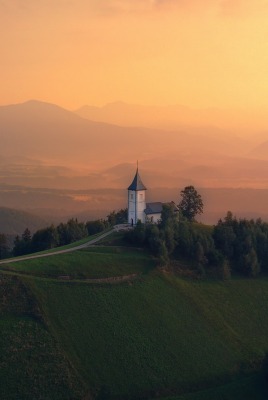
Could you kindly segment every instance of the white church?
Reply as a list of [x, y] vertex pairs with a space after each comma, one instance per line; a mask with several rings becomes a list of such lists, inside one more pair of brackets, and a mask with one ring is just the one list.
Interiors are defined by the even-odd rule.
[[139, 172], [137, 167], [136, 173], [133, 180], [131, 184], [128, 188], [128, 223], [131, 225], [136, 225], [139, 219], [143, 223], [147, 222], [156, 223], [161, 220], [161, 215], [163, 204], [172, 204], [175, 211], [180, 211], [177, 207], [174, 202], [167, 203], [157, 202], [150, 203], [146, 203], [146, 191], [147, 189], [143, 183], [140, 177]]

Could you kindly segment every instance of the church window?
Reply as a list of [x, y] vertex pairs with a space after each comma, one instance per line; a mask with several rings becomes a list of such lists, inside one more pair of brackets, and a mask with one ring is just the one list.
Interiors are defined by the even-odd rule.
[[139, 197], [141, 201], [143, 198], [143, 194], [140, 194]]
[[131, 194], [130, 197], [131, 200], [133, 200], [133, 194]]

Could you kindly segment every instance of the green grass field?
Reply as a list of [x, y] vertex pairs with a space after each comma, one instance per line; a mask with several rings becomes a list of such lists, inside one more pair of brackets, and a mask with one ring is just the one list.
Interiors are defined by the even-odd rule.
[[160, 400], [228, 400], [232, 399], [237, 400], [263, 400], [267, 399], [267, 380], [266, 376], [262, 373], [254, 373], [249, 376], [240, 378], [233, 381], [224, 385], [221, 385], [215, 388], [186, 394], [180, 396], [166, 397]]
[[31, 399], [57, 399], [61, 400], [70, 399], [81, 399], [85, 390], [79, 377], [71, 366], [66, 356], [57, 342], [45, 325], [35, 299], [27, 288], [17, 278], [0, 274], [0, 372], [0, 400]]
[[56, 255], [48, 257], [33, 259], [7, 264], [2, 267], [6, 270], [34, 275], [34, 276], [58, 278], [60, 276], [67, 275], [74, 279], [86, 279], [103, 278], [148, 272], [155, 266], [155, 262], [146, 254], [140, 250], [111, 247], [97, 247], [97, 246], [69, 253]]
[[[148, 254], [136, 249], [116, 247], [96, 247], [42, 259], [25, 261], [12, 264], [5, 279], [13, 279], [10, 273], [19, 274], [16, 279], [27, 289], [22, 299], [30, 298], [30, 302], [20, 300], [20, 290], [8, 299], [9, 308], [4, 310], [2, 325], [5, 332], [2, 347], [7, 348], [7, 338], [15, 336], [16, 347], [20, 347], [18, 336], [23, 346], [30, 340], [35, 358], [36, 383], [49, 375], [49, 369], [62, 371], [61, 383], [55, 393], [53, 399], [83, 398], [89, 392], [94, 399], [121, 399], [210, 400], [214, 399], [243, 400], [263, 400], [268, 398], [268, 387], [262, 371], [262, 362], [268, 352], [268, 278], [248, 279], [235, 279], [228, 281], [191, 281], [160, 272], [155, 267], [155, 263]], [[86, 282], [85, 279], [127, 275], [134, 273], [139, 274], [135, 280], [119, 284]], [[25, 376], [17, 367], [15, 386], [7, 385], [6, 393], [11, 395], [6, 399], [16, 399], [14, 391], [18, 389]], [[29, 327], [23, 328], [29, 335], [16, 335], [17, 325], [13, 323], [16, 317]], [[20, 366], [25, 356], [16, 351], [15, 364]], [[13, 368], [7, 352], [6, 358], [7, 376]], [[61, 275], [70, 275], [75, 281], [63, 281], [56, 279]], [[54, 371], [46, 384], [53, 390]], [[48, 398], [42, 395], [41, 384], [37, 383], [35, 390], [41, 392], [39, 399]], [[80, 393], [73, 383], [80, 380]], [[22, 399], [28, 399], [25, 389]], [[34, 370], [28, 369], [29, 377]], [[44, 371], [39, 364], [44, 364]], [[40, 335], [40, 343], [36, 341]]]
[[[251, 281], [236, 281], [228, 283], [194, 283], [152, 272], [139, 281], [132, 284], [94, 286], [37, 280], [30, 283], [41, 303], [47, 319], [49, 320], [54, 333], [61, 342], [81, 376], [92, 390], [96, 391], [103, 387], [109, 388], [109, 393], [114, 396], [140, 396], [144, 394], [154, 397], [157, 392], [189, 392], [211, 386], [216, 386], [251, 371], [265, 355], [268, 347], [268, 321], [263, 325], [262, 320], [266, 314], [268, 286], [268, 280], [254, 281], [255, 287], [251, 288]], [[248, 303], [248, 295], [252, 296], [250, 306], [242, 314], [243, 302]], [[260, 311], [256, 312], [259, 302], [263, 304]]]

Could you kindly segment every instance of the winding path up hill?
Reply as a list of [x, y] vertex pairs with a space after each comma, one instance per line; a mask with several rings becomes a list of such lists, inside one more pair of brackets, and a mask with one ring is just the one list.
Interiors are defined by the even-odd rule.
[[63, 254], [72, 252], [86, 248], [95, 244], [107, 236], [112, 234], [112, 233], [121, 229], [125, 229], [127, 225], [115, 225], [114, 228], [106, 232], [105, 232], [97, 237], [90, 239], [85, 243], [69, 248], [62, 249], [40, 254], [26, 256], [11, 258], [12, 259], [7, 259], [0, 261], [0, 265], [5, 264], [13, 263], [32, 259], [42, 258], [60, 254]]

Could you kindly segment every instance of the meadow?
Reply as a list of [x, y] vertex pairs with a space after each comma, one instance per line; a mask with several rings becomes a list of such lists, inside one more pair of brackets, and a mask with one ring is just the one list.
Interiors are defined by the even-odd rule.
[[4, 400], [23, 399], [27, 400], [38, 399], [48, 400], [52, 399], [67, 400], [77, 400], [81, 399], [85, 390], [82, 382], [59, 345], [45, 324], [37, 303], [28, 288], [17, 277], [0, 274], [0, 352], [1, 356], [0, 367], [0, 398]]
[[8, 264], [3, 266], [3, 268], [10, 271], [42, 277], [46, 277], [57, 278], [61, 276], [68, 276], [73, 279], [84, 279], [105, 278], [133, 274], [139, 274], [150, 270], [155, 267], [155, 262], [145, 253], [142, 250], [117, 247], [102, 247], [96, 246], [68, 253], [55, 255], [43, 258], [31, 259]]
[[[6, 333], [1, 339], [3, 348], [7, 348], [6, 342], [15, 335], [14, 343], [15, 363], [17, 367], [17, 378], [12, 392], [10, 383], [7, 387], [8, 399], [16, 399], [14, 392], [25, 378], [20, 366], [34, 354], [36, 382], [57, 370], [61, 361], [62, 380], [65, 385], [61, 384], [54, 393], [53, 399], [71, 398], [114, 399], [208, 400], [217, 399], [266, 399], [268, 391], [263, 363], [268, 350], [268, 278], [245, 279], [235, 278], [227, 281], [211, 280], [189, 280], [159, 270], [154, 259], [147, 253], [139, 249], [101, 245], [67, 254], [55, 255], [48, 258], [31, 260], [10, 264], [10, 271], [3, 271], [2, 276], [7, 280], [17, 279], [25, 293], [24, 298], [30, 299], [30, 311], [16, 311], [20, 303], [20, 291], [9, 297], [8, 302], [13, 311], [4, 311], [2, 323]], [[87, 279], [107, 278], [137, 273], [136, 279], [120, 283], [87, 281]], [[18, 318], [18, 324], [22, 319], [24, 335], [19, 335], [14, 318]], [[12, 364], [7, 353], [6, 358], [7, 376], [11, 372]], [[69, 275], [73, 278], [66, 282], [58, 279], [59, 275]], [[40, 385], [35, 388], [41, 398], [45, 398]], [[18, 349], [23, 346], [26, 351], [21, 355]], [[54, 386], [48, 382], [50, 394]], [[22, 398], [28, 399], [26, 389]], [[79, 382], [79, 391], [73, 382]]]

